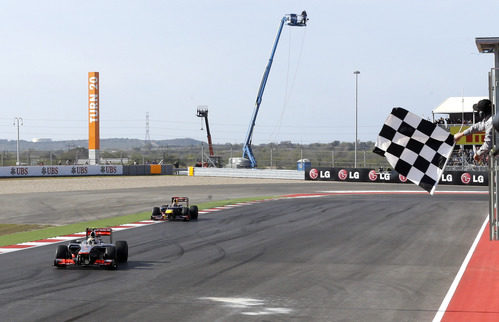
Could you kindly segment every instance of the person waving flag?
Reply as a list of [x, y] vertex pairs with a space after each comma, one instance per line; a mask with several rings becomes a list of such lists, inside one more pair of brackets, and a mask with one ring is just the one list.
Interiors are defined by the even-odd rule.
[[385, 157], [389, 163], [397, 172], [433, 195], [434, 192], [454, 147], [454, 136], [442, 128], [431, 122], [424, 119], [400, 107], [395, 107], [386, 120], [380, 132], [375, 145], [374, 152]]

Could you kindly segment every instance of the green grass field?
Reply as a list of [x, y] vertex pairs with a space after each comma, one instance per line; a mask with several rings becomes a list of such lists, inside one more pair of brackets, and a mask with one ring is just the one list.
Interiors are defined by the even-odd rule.
[[[85, 231], [86, 227], [105, 227], [114, 226], [150, 219], [151, 212], [148, 211], [135, 214], [120, 216], [98, 220], [72, 224], [63, 226], [47, 226], [27, 224], [0, 224], [0, 247], [3, 246], [53, 237]], [[247, 198], [228, 200], [216, 201], [199, 204], [198, 206], [200, 210], [205, 209], [243, 202], [258, 200], [269, 199], [274, 197], [259, 197], [255, 198]]]

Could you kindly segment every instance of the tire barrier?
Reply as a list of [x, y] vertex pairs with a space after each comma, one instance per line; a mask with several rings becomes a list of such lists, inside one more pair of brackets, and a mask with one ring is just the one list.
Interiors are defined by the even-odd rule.
[[[395, 171], [380, 171], [372, 169], [360, 168], [341, 168], [315, 167], [307, 167], [305, 171], [305, 180], [318, 181], [334, 181], [357, 182], [396, 183], [411, 183], [407, 178], [399, 174]], [[439, 184], [458, 185], [469, 185], [488, 186], [488, 172], [484, 171], [445, 171], [441, 177]]]

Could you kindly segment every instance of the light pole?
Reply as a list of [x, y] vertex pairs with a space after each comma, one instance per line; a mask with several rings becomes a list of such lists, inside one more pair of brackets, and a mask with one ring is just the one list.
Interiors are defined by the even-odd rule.
[[271, 145], [270, 150], [270, 169], [272, 169], [272, 157], [273, 149]]
[[360, 71], [354, 71], [353, 74], [355, 74], [355, 85], [356, 83], [355, 90], [355, 136], [354, 151], [355, 149], [354, 156], [354, 168], [357, 168], [357, 152], [358, 132], [358, 76], [360, 73]]
[[14, 126], [17, 126], [17, 158], [16, 165], [20, 165], [19, 148], [19, 127], [23, 125], [23, 119], [20, 117], [15, 117], [14, 120]]

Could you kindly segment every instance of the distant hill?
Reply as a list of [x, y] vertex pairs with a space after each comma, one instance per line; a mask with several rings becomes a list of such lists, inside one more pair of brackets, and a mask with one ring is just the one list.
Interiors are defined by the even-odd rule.
[[[49, 151], [67, 150], [79, 147], [88, 148], [88, 140], [74, 140], [33, 142], [29, 141], [20, 140], [20, 145], [22, 150]], [[108, 150], [112, 149], [121, 150], [131, 150], [135, 148], [143, 148], [145, 145], [145, 141], [138, 139], [116, 138], [110, 139], [100, 139], [100, 146], [101, 150]], [[201, 145], [202, 141], [198, 141], [190, 138], [176, 138], [178, 139], [164, 140], [151, 140], [151, 148], [166, 147], [185, 147]], [[17, 140], [0, 140], [0, 151], [16, 151]]]

